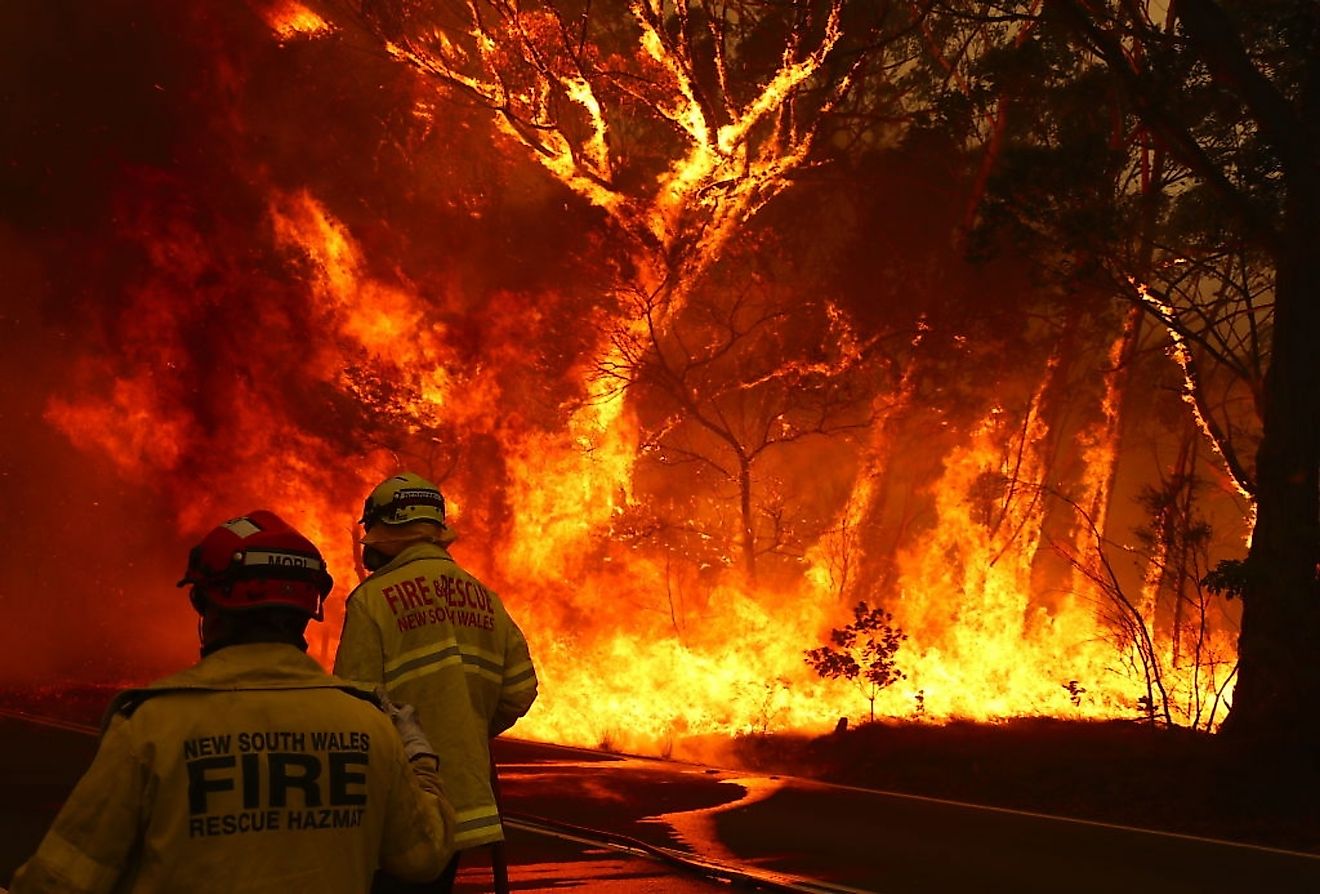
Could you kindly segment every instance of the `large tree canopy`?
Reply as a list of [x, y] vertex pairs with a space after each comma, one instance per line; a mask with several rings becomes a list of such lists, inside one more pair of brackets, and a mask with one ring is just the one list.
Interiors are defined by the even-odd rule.
[[932, 55], [946, 71], [942, 107], [984, 156], [985, 192], [975, 197], [983, 234], [1017, 233], [1017, 242], [1075, 281], [1102, 282], [1167, 328], [1202, 427], [1257, 516], [1247, 560], [1221, 568], [1213, 582], [1244, 600], [1240, 679], [1226, 730], [1249, 739], [1320, 741], [1320, 723], [1312, 707], [1320, 696], [1320, 595], [1316, 583], [1320, 558], [1320, 369], [1313, 350], [1320, 331], [1320, 5], [1304, 1], [1260, 3], [1181, 0], [1169, 3], [1040, 0], [997, 4], [943, 3], [932, 34]]

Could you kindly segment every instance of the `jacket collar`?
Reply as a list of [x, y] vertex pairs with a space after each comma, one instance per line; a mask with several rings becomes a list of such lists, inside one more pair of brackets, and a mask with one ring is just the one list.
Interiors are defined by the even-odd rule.
[[279, 643], [254, 643], [224, 647], [212, 653], [190, 668], [150, 684], [149, 689], [198, 689], [221, 690], [258, 688], [269, 689], [294, 689], [344, 685], [343, 681], [331, 677], [311, 658], [295, 646]]
[[158, 696], [197, 691], [336, 689], [374, 703], [376, 698], [370, 691], [325, 673], [315, 661], [295, 646], [273, 643], [259, 643], [231, 646], [217, 650], [189, 669], [157, 681], [144, 688], [124, 690], [112, 700], [102, 720], [102, 733], [117, 716], [129, 717], [146, 701]]
[[454, 561], [445, 547], [432, 541], [418, 541], [407, 546], [397, 554], [387, 563], [374, 571], [370, 577], [375, 577], [387, 574], [401, 566], [416, 560], [426, 558], [438, 558], [450, 561]]

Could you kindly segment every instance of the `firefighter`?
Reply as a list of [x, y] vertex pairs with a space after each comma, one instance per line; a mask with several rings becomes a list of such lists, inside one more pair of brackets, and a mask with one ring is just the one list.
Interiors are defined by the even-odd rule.
[[446, 520], [444, 497], [435, 485], [416, 474], [404, 473], [385, 480], [366, 499], [363, 511], [363, 564], [371, 573], [348, 598], [344, 627], [335, 663], [335, 673], [347, 679], [383, 685], [393, 699], [415, 705], [420, 724], [439, 754], [444, 785], [456, 811], [455, 846], [459, 852], [436, 884], [409, 888], [387, 878], [379, 879], [375, 891], [451, 891], [461, 851], [503, 841], [503, 831], [492, 788], [489, 740], [512, 726], [529, 709], [537, 695], [537, 679], [525, 638], [497, 595], [457, 564], [447, 549], [456, 537]]
[[260, 510], [217, 526], [192, 550], [183, 580], [198, 615], [202, 659], [195, 666], [143, 688], [120, 693], [109, 707], [98, 752], [33, 857], [15, 873], [10, 894], [33, 892], [183, 891], [194, 892], [364, 892], [378, 867], [419, 882], [439, 876], [452, 855], [453, 814], [439, 782], [437, 758], [408, 710], [385, 704], [391, 718], [370, 693], [326, 674], [305, 652], [304, 629], [311, 618], [319, 621], [332, 581], [315, 546], [272, 512]]

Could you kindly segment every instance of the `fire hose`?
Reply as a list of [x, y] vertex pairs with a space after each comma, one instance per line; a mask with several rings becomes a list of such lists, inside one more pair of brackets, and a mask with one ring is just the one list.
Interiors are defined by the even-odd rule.
[[714, 881], [742, 888], [791, 894], [876, 894], [869, 890], [745, 866], [733, 866], [706, 859], [694, 854], [652, 844], [621, 833], [579, 826], [550, 818], [520, 814], [510, 814], [505, 822], [507, 827], [595, 847], [602, 847], [637, 857], [663, 863]]
[[[491, 845], [491, 860], [495, 894], [509, 894], [510, 890], [509, 884], [507, 856], [504, 841], [500, 840]], [[490, 780], [497, 811], [503, 816], [497, 766], [492, 752], [490, 758]]]

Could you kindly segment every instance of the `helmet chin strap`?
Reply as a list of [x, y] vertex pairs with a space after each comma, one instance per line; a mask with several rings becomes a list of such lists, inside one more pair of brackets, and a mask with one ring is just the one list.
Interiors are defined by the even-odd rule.
[[394, 557], [370, 545], [364, 545], [362, 559], [364, 567], [369, 571], [373, 572], [387, 564]]
[[189, 593], [189, 600], [197, 615], [197, 622], [196, 631], [200, 650], [204, 658], [207, 652], [206, 648], [205, 627], [207, 607], [207, 602], [204, 591], [200, 584], [194, 584]]
[[[215, 641], [209, 641], [207, 636], [208, 614], [213, 611], [205, 602], [205, 598], [201, 596], [198, 609], [197, 632], [200, 653], [203, 658], [216, 648]], [[211, 634], [215, 633], [214, 626], [215, 622], [213, 618]]]

